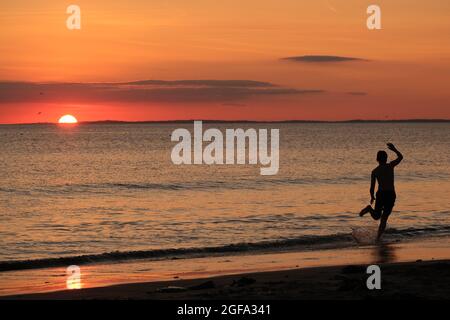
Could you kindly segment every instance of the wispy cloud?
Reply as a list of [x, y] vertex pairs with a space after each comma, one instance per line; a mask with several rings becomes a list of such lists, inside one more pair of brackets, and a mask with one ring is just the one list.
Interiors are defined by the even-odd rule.
[[266, 82], [257, 81], [251, 80], [175, 80], [171, 81], [163, 80], [140, 80], [136, 81], [117, 83], [107, 83], [110, 85], [141, 85], [166, 86], [170, 87], [175, 86], [186, 86], [221, 87], [276, 87], [276, 85]]
[[6, 81], [0, 82], [0, 103], [28, 102], [79, 103], [112, 102], [170, 102], [174, 103], [205, 102], [219, 102], [226, 103], [239, 101], [253, 96], [274, 96], [311, 94], [325, 92], [319, 89], [301, 89], [279, 86], [271, 83], [249, 80], [177, 80], [173, 81], [157, 80], [142, 80], [138, 81], [113, 83], [66, 83], [50, 82], [46, 83], [24, 82], [10, 82]]
[[294, 56], [282, 58], [282, 60], [293, 61], [293, 62], [314, 63], [327, 63], [340, 62], [361, 61], [369, 61], [361, 58], [353, 57], [338, 56], [332, 55], [304, 55], [302, 56]]

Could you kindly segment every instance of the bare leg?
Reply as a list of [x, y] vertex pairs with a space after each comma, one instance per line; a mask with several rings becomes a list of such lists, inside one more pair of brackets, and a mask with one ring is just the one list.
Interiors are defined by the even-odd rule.
[[380, 240], [386, 228], [387, 222], [389, 216], [387, 215], [383, 215], [381, 218], [379, 227], [378, 232], [377, 241], [381, 241]]
[[368, 206], [361, 210], [360, 214], [359, 214], [361, 217], [368, 213], [370, 213], [373, 219], [375, 220], [379, 220], [381, 216], [381, 210], [377, 210], [372, 208], [372, 206], [368, 205]]
[[373, 209], [369, 204], [368, 206], [367, 206], [361, 210], [359, 214], [361, 216], [359, 217], [363, 217], [366, 214], [374, 210]]
[[384, 207], [381, 217], [381, 219], [378, 232], [377, 240], [378, 242], [381, 238], [386, 228], [387, 222], [389, 217], [392, 212], [393, 208], [393, 206], [391, 207]]

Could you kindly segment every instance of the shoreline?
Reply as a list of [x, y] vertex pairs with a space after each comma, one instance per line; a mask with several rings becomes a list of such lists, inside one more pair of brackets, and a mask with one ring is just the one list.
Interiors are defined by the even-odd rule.
[[[0, 272], [0, 299], [20, 298], [57, 299], [61, 296], [78, 296], [82, 299], [91, 299], [91, 294], [100, 292], [103, 298], [128, 298], [120, 291], [133, 290], [129, 298], [141, 297], [141, 293], [134, 292], [135, 286], [152, 288], [162, 283], [171, 283], [178, 286], [180, 281], [193, 281], [187, 286], [192, 286], [196, 283], [206, 282], [208, 278], [220, 278], [225, 277], [236, 281], [248, 274], [254, 274], [275, 272], [282, 281], [285, 272], [302, 273], [306, 270], [315, 270], [311, 276], [318, 283], [326, 282], [330, 279], [315, 275], [324, 268], [332, 268], [334, 275], [339, 275], [338, 270], [354, 265], [408, 265], [413, 266], [417, 261], [442, 262], [450, 268], [450, 237], [440, 237], [432, 239], [416, 239], [416, 241], [388, 243], [369, 246], [358, 246], [342, 249], [327, 249], [311, 251], [286, 251], [267, 253], [242, 254], [229, 256], [213, 256], [184, 259], [150, 260], [139, 260], [111, 263], [96, 263], [81, 266], [80, 290], [70, 290], [64, 293], [67, 288], [67, 269], [63, 267]], [[439, 281], [431, 271], [428, 282]], [[404, 277], [408, 277], [408, 271], [399, 271]], [[115, 292], [119, 285], [125, 287], [119, 291]], [[413, 272], [410, 277], [415, 277]]]
[[241, 300], [250, 299], [263, 300], [267, 299], [286, 300], [320, 300], [333, 299], [346, 300], [381, 299], [448, 299], [450, 295], [450, 260], [387, 263], [380, 265], [382, 284], [380, 290], [368, 290], [366, 284], [368, 275], [366, 265], [354, 265], [310, 268], [219, 276], [210, 278], [124, 284], [104, 287], [61, 291], [37, 294], [9, 296], [0, 298], [6, 300], [113, 300], [122, 299], [181, 300], [219, 300], [228, 299]]
[[[354, 240], [351, 234], [340, 233], [338, 234], [315, 236], [308, 235], [303, 237], [269, 241], [225, 244], [227, 245], [196, 248], [194, 247], [157, 249], [130, 251], [114, 251], [101, 253], [70, 256], [40, 258], [24, 260], [0, 261], [0, 274], [3, 272], [27, 270], [48, 269], [73, 265], [77, 265], [126, 263], [130, 261], [140, 260], [145, 261], [153, 260], [176, 259], [188, 259], [227, 256], [273, 254], [281, 252], [295, 252], [348, 249], [355, 248], [355, 238]], [[392, 229], [388, 229], [385, 234], [385, 241], [381, 244], [392, 244], [400, 242], [405, 243], [424, 241], [433, 241], [440, 238], [448, 238], [450, 243], [450, 236], [447, 234], [436, 234], [432, 236], [428, 235], [416, 234], [408, 239], [403, 237], [410, 234], [415, 229], [400, 230]], [[372, 230], [376, 230], [376, 228], [363, 227], [363, 229]], [[449, 227], [444, 227], [444, 232], [450, 230]], [[364, 246], [363, 242], [356, 245], [357, 246]], [[422, 232], [424, 228], [420, 228], [416, 230]]]

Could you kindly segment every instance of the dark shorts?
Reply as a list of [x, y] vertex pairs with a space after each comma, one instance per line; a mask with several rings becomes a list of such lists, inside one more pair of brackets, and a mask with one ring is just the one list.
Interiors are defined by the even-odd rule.
[[387, 217], [390, 215], [395, 204], [396, 197], [396, 193], [393, 191], [378, 191], [376, 194], [375, 212], [377, 217], [373, 217], [375, 218], [379, 218], [382, 216]]

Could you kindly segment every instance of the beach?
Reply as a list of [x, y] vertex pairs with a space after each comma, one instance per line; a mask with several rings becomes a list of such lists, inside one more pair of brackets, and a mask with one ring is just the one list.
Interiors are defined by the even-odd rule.
[[[449, 297], [450, 261], [449, 239], [445, 237], [438, 237], [434, 239], [420, 239], [414, 242], [385, 243], [380, 245], [358, 246], [338, 249], [333, 248], [310, 251], [289, 250], [282, 252], [268, 251], [255, 254], [250, 254], [207, 256], [185, 259], [174, 258], [167, 260], [137, 260], [120, 263], [85, 264], [81, 266], [81, 276], [78, 285], [68, 285], [65, 268], [49, 268], [4, 272], [0, 275], [0, 299], [251, 299], [351, 299], [376, 298], [414, 298], [445, 299]], [[367, 290], [366, 281], [369, 276], [366, 269], [370, 265], [380, 266], [381, 274], [381, 290]]]
[[130, 299], [177, 300], [218, 300], [231, 299], [235, 300], [252, 299], [260, 300], [269, 299], [291, 300], [352, 299], [448, 299], [450, 295], [450, 260], [440, 261], [420, 261], [405, 263], [397, 263], [380, 265], [383, 274], [381, 290], [368, 290], [366, 284], [366, 265], [355, 265], [313, 268], [231, 275], [210, 278], [127, 284], [107, 287], [60, 291], [49, 293], [4, 297], [4, 299], [53, 299], [62, 300], [109, 299]]

